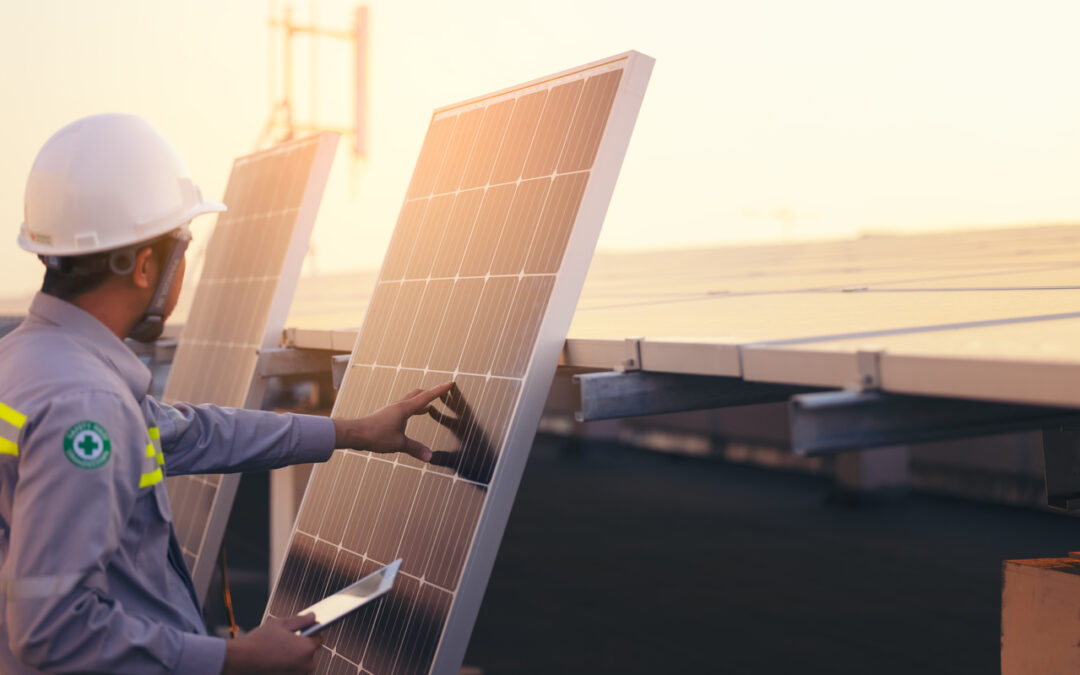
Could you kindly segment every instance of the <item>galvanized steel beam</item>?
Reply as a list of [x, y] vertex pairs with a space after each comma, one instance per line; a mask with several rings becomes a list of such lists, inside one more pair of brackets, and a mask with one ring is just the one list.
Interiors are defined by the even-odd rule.
[[749, 382], [739, 378], [633, 371], [588, 373], [575, 375], [574, 380], [581, 388], [581, 409], [575, 415], [578, 422], [737, 406], [786, 400], [795, 394], [816, 390], [805, 387]]
[[823, 454], [938, 440], [1042, 429], [1057, 425], [1080, 426], [1080, 414], [1077, 410], [953, 399], [885, 394], [877, 391], [845, 391], [800, 394], [791, 399], [789, 407], [792, 447], [796, 453], [806, 455]]

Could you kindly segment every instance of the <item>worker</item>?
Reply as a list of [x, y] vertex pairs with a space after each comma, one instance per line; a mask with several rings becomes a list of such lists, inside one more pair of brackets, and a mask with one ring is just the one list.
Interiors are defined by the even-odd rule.
[[30, 171], [18, 244], [45, 262], [44, 280], [22, 325], [0, 342], [0, 637], [0, 672], [10, 675], [45, 672], [112, 673], [310, 673], [322, 639], [296, 633], [315, 619], [311, 614], [273, 620], [231, 641], [207, 635], [190, 575], [173, 531], [164, 475], [266, 470], [295, 463], [327, 461], [335, 447], [407, 453], [427, 462], [431, 450], [404, 434], [406, 422], [448, 391], [450, 384], [411, 395], [364, 418], [349, 420], [185, 404], [166, 405], [147, 394], [152, 374], [122, 341], [129, 336], [145, 341], [157, 339], [183, 285], [189, 222], [198, 215], [225, 210], [225, 204], [203, 199], [179, 153], [141, 117], [111, 114], [87, 117], [62, 128], [43, 145]]

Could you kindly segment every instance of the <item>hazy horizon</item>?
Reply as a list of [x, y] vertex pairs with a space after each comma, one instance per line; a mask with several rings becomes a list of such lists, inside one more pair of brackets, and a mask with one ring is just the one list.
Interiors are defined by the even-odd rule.
[[[1071, 32], [1080, 22], [1080, 5], [1062, 0], [993, 4], [972, 0], [916, 1], [893, 6], [852, 0], [674, 3], [554, 0], [512, 3], [472, 0], [453, 3], [374, 0], [371, 4], [370, 159], [353, 165], [342, 142], [315, 229], [308, 273], [377, 268], [382, 259], [431, 113], [435, 108], [634, 48], [658, 60], [599, 241], [600, 251], [668, 250], [732, 243], [846, 238], [865, 232], [904, 232], [1080, 222], [1080, 197], [1075, 187], [1080, 144], [1080, 92], [1069, 86], [1080, 49]], [[5, 111], [7, 151], [0, 163], [0, 207], [9, 235], [0, 251], [5, 295], [29, 293], [40, 282], [40, 264], [15, 246], [27, 170], [41, 144], [61, 125], [86, 114], [116, 109], [144, 115], [179, 148], [208, 198], [221, 197], [233, 158], [251, 152], [270, 111], [271, 76], [281, 52], [266, 24], [281, 2], [84, 3], [45, 0], [0, 5], [0, 19], [12, 29], [0, 45], [2, 89], [15, 93]], [[313, 63], [308, 43], [296, 42], [297, 116], [310, 116], [312, 71], [320, 79], [316, 115], [327, 124], [347, 124], [352, 110], [351, 56], [345, 46], [322, 41]], [[354, 2], [293, 2], [295, 19], [338, 29], [350, 27]], [[211, 218], [196, 221], [197, 248], [208, 240]]]
[[[856, 236], [824, 236], [813, 238], [755, 242], [724, 242], [708, 245], [657, 247], [637, 249], [603, 249], [596, 252], [590, 272], [599, 267], [608, 271], [623, 258], [629, 259], [645, 255], [656, 256], [659, 262], [663, 257], [711, 251], [730, 253], [734, 248], [748, 251], [772, 248], [823, 245], [830, 243], [841, 243], [873, 238], [904, 237], [929, 237], [961, 232], [976, 234], [983, 232], [988, 234], [1050, 228], [1080, 228], [1080, 222], [1074, 223], [1037, 223], [1021, 226], [951, 229], [928, 229], [916, 231], [868, 231]], [[367, 295], [374, 284], [379, 271], [379, 263], [373, 266], [348, 270], [317, 270], [305, 265], [290, 313], [291, 318], [302, 316], [307, 312], [301, 305], [305, 302], [305, 295], [316, 292], [311, 282], [322, 280], [333, 282], [352, 280], [361, 282], [355, 289], [366, 301]], [[189, 266], [180, 300], [171, 323], [182, 322], [190, 308], [201, 267], [201, 261], [189, 258]], [[22, 315], [36, 291], [36, 287], [25, 292], [10, 294], [0, 293], [0, 316]], [[287, 327], [307, 327], [302, 322], [290, 321]], [[330, 293], [338, 293], [340, 289], [334, 287]]]

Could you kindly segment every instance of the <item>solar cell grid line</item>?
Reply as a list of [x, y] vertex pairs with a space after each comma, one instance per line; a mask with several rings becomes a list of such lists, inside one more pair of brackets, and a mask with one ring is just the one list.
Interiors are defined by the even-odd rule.
[[275, 584], [265, 616], [284, 617], [321, 599], [328, 579], [342, 585], [396, 558], [404, 559], [393, 591], [329, 632], [318, 661], [320, 673], [451, 673], [459, 668], [564, 340], [652, 68], [652, 58], [630, 52], [435, 111], [332, 413], [336, 418], [364, 415], [415, 390], [453, 379], [456, 386], [436, 414], [410, 419], [406, 433], [436, 450], [428, 465], [404, 454], [384, 455], [338, 450], [330, 462], [314, 469], [293, 530], [283, 569]]
[[[260, 348], [277, 347], [339, 137], [335, 133], [325, 133], [289, 142], [235, 160], [224, 198], [229, 210], [220, 215], [210, 240], [190, 313], [180, 337], [162, 399], [167, 402], [211, 403], [231, 407], [260, 407], [266, 387], [256, 374]], [[201, 600], [206, 595], [240, 476], [207, 475], [168, 476], [167, 481], [175, 530]]]

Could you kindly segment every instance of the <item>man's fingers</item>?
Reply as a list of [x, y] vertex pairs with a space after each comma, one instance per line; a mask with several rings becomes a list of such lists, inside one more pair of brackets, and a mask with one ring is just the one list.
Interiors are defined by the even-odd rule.
[[414, 411], [412, 414], [420, 413], [425, 411], [426, 407], [436, 399], [441, 397], [449, 391], [453, 385], [453, 382], [448, 382], [435, 388], [415, 394], [407, 399], [409, 407]]
[[416, 388], [407, 393], [403, 398], [403, 400], [411, 399], [418, 394], [423, 392], [425, 390], [421, 388]]
[[403, 449], [406, 453], [424, 462], [429, 462], [432, 456], [432, 452], [427, 446], [412, 439], [406, 437]]
[[416, 395], [427, 403], [430, 403], [437, 399], [444, 397], [454, 386], [454, 381], [449, 381], [420, 394]]
[[307, 627], [315, 622], [316, 618], [314, 612], [301, 615], [297, 615], [283, 619], [282, 623], [285, 628], [291, 631], [299, 630]]
[[453, 411], [460, 416], [464, 415], [469, 408], [459, 388], [454, 387], [443, 400], [446, 405]]

